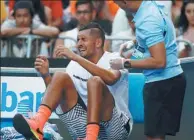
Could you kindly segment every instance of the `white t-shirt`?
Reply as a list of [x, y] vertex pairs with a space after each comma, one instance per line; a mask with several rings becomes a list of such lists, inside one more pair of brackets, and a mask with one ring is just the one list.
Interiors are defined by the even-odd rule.
[[[120, 79], [113, 85], [111, 86], [107, 85], [108, 88], [112, 94], [115, 100], [116, 108], [117, 106], [118, 110], [123, 112], [131, 118], [131, 116], [128, 107], [128, 71], [126, 70], [122, 70]], [[74, 83], [75, 87], [86, 106], [87, 106], [87, 80], [92, 77], [91, 73], [90, 73], [76, 62], [75, 61], [71, 61], [68, 66], [67, 65], [66, 71], [70, 76]], [[109, 63], [110, 59], [115, 58], [120, 56], [118, 55], [120, 54], [116, 53], [105, 52], [104, 54], [98, 62], [97, 65], [98, 66], [105, 69], [110, 69], [110, 65]]]
[[[122, 38], [128, 38], [129, 40], [133, 40], [135, 39], [135, 35], [134, 35], [132, 30], [129, 24], [129, 22], [126, 15], [125, 11], [120, 8], [119, 9], [116, 14], [112, 24], [112, 32], [111, 37], [117, 38], [121, 38], [121, 40], [113, 40], [111, 46], [111, 51], [114, 52], [118, 52], [120, 48], [120, 46], [123, 42]], [[122, 22], [122, 27], [121, 24], [121, 20]]]

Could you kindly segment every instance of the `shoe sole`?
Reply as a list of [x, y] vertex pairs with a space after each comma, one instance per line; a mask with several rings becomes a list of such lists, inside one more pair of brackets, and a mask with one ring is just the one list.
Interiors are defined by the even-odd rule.
[[27, 122], [24, 117], [20, 114], [16, 114], [13, 119], [13, 125], [17, 132], [18, 132], [24, 136], [27, 140], [40, 140], [37, 135], [35, 131], [32, 130]]

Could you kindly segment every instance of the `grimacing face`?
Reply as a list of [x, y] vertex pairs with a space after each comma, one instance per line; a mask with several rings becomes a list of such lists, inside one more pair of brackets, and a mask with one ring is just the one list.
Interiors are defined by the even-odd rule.
[[14, 15], [15, 19], [17, 28], [18, 27], [25, 28], [26, 27], [30, 27], [31, 25], [32, 18], [30, 13], [28, 9], [17, 9], [15, 12], [15, 17]]
[[91, 29], [86, 29], [88, 30], [79, 31], [78, 36], [77, 46], [76, 46], [81, 56], [85, 58], [89, 58], [94, 56], [96, 52], [95, 49], [96, 51], [96, 41], [97, 39], [91, 35]]
[[92, 9], [91, 9], [89, 4], [82, 4], [77, 6], [76, 14], [76, 18], [81, 26], [86, 25], [93, 20], [93, 13]]
[[194, 3], [190, 3], [186, 5], [188, 6], [185, 7], [185, 14], [188, 21], [189, 25], [192, 25], [193, 27], [194, 23]]

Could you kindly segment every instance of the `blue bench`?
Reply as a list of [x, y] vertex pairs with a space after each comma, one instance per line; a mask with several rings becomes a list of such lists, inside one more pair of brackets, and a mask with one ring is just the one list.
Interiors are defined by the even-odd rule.
[[143, 74], [141, 73], [129, 73], [128, 77], [129, 83], [129, 109], [133, 117], [134, 121], [134, 123], [143, 123], [144, 121], [144, 113], [143, 96], [143, 89], [145, 82], [145, 78]]

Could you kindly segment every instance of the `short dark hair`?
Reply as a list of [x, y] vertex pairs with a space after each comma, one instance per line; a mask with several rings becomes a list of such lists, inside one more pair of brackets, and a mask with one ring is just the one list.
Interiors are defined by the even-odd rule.
[[91, 29], [91, 30], [90, 34], [92, 35], [96, 35], [96, 36], [101, 38], [102, 40], [102, 48], [104, 45], [105, 37], [105, 33], [101, 26], [97, 23], [93, 22], [90, 22], [90, 23], [86, 25], [81, 27], [79, 30], [80, 31]]
[[77, 0], [76, 5], [75, 4], [76, 10], [78, 6], [84, 4], [89, 4], [91, 12], [94, 8], [93, 5], [93, 4], [91, 0]]
[[34, 10], [33, 5], [31, 1], [17, 1], [14, 6], [13, 15], [14, 16], [15, 16], [15, 12], [19, 9], [28, 9], [32, 18], [34, 17]]

